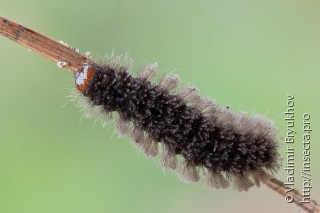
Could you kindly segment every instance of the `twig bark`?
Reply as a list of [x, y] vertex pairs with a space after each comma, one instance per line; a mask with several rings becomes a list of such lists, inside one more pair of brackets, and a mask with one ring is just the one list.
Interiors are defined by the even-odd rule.
[[320, 207], [315, 200], [310, 200], [310, 202], [301, 202], [305, 198], [296, 190], [295, 189], [289, 192], [288, 189], [283, 182], [267, 174], [262, 174], [264, 175], [263, 180], [264, 184], [282, 196], [283, 198], [288, 197], [288, 201], [289, 201], [295, 204], [299, 207], [305, 212], [310, 213], [320, 213]]
[[[0, 34], [14, 41], [31, 50], [56, 63], [60, 66], [68, 69], [75, 72], [81, 68], [85, 62], [95, 63], [92, 59], [82, 54], [75, 48], [73, 48], [66, 44], [65, 43], [54, 40], [31, 29], [14, 22], [1, 16], [0, 17]], [[301, 208], [304, 212], [311, 213], [320, 213], [320, 207], [316, 201], [312, 200], [308, 203], [302, 203], [299, 201], [303, 200], [303, 196], [296, 190], [290, 192], [286, 192], [287, 188], [285, 187], [284, 183], [271, 176], [267, 174], [262, 174], [264, 175], [263, 182], [270, 188], [281, 195], [284, 198], [289, 195], [291, 195], [295, 204]]]
[[66, 44], [62, 42], [57, 41], [39, 33], [27, 27], [23, 26], [8, 19], [4, 17], [0, 16], [0, 34], [12, 40], [33, 51], [54, 62], [59, 66], [70, 70], [74, 72], [81, 68], [85, 62], [91, 61], [91, 59], [86, 56], [82, 54], [75, 48], [73, 48]]

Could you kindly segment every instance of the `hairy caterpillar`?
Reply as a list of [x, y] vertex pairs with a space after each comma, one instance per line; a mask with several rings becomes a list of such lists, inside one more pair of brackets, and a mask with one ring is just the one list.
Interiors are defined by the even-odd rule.
[[245, 113], [239, 114], [232, 113], [228, 108], [219, 106], [215, 101], [198, 96], [196, 88], [189, 86], [176, 90], [179, 80], [177, 76], [166, 75], [156, 83], [151, 82], [156, 74], [157, 64], [148, 65], [135, 77], [129, 74], [130, 63], [121, 64], [119, 58], [115, 58], [104, 64], [94, 64], [86, 63], [75, 74], [75, 85], [82, 95], [80, 103], [87, 105], [83, 108], [89, 115], [92, 110], [102, 117], [106, 117], [113, 112], [118, 112], [118, 117], [116, 123], [117, 131], [120, 135], [127, 134], [131, 137], [133, 143], [149, 157], [155, 157], [158, 153], [158, 144], [162, 144], [163, 150], [160, 155], [160, 163], [166, 169], [176, 169], [184, 182], [197, 182], [200, 178], [199, 171], [203, 170], [207, 177], [207, 187], [226, 188], [231, 181], [235, 188], [241, 191], [247, 189], [255, 184], [259, 185], [262, 175], [270, 171], [276, 171], [279, 165], [278, 161], [279, 157], [277, 151], [276, 128], [271, 121], [259, 115], [249, 117]]

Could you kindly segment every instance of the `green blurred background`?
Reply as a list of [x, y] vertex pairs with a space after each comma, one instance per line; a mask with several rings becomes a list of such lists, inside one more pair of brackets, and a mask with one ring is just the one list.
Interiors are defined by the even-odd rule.
[[[140, 69], [145, 63], [159, 62], [160, 73], [171, 72], [178, 73], [183, 81], [192, 83], [201, 90], [201, 94], [213, 97], [223, 105], [230, 104], [233, 111], [246, 111], [265, 115], [273, 120], [280, 127], [282, 137], [285, 133], [284, 114], [287, 94], [295, 95], [296, 129], [296, 171], [295, 188], [302, 189], [300, 174], [302, 159], [301, 132], [302, 113], [310, 112], [313, 131], [312, 136], [312, 197], [320, 201], [320, 157], [317, 153], [320, 147], [319, 83], [320, 53], [320, 1], [285, 0], [255, 1], [251, 0], [177, 1], [118, 0], [98, 1], [44, 1], [36, 0], [22, 1], [0, 0], [0, 14], [37, 30], [58, 40], [62, 40], [83, 51], [91, 51], [99, 59], [113, 50], [118, 54], [129, 52], [134, 61], [134, 70]], [[52, 63], [25, 49], [4, 37], [0, 37], [0, 59], [1, 63], [0, 94], [0, 213], [80, 213], [91, 212], [100, 213], [113, 212], [152, 213], [175, 212], [193, 213], [199, 212], [296, 212], [295, 206], [286, 203], [282, 198], [264, 186], [242, 193], [232, 190], [208, 190], [200, 184], [183, 184], [171, 173], [162, 172], [156, 160], [147, 159], [124, 138], [119, 139], [116, 135], [112, 123], [107, 129], [95, 124], [94, 120], [80, 119], [82, 115], [72, 103], [64, 104], [68, 99], [69, 89], [73, 87], [73, 77], [71, 73], [58, 68]], [[282, 167], [276, 176], [285, 181], [286, 174]], [[285, 159], [284, 144], [280, 151]]]

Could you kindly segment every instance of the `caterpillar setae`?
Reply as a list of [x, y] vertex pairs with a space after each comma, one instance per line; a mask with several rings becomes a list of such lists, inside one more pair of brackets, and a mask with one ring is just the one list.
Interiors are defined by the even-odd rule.
[[206, 176], [206, 185], [210, 188], [227, 188], [230, 184], [239, 191], [248, 190], [251, 186], [263, 183], [283, 196], [291, 196], [294, 203], [306, 212], [319, 213], [320, 207], [313, 199], [308, 203], [300, 203], [302, 196], [297, 190], [287, 192], [284, 183], [273, 177], [273, 173], [277, 171], [280, 165], [280, 157], [278, 150], [277, 129], [273, 122], [259, 115], [249, 116], [245, 113], [234, 114], [226, 107], [220, 106], [213, 100], [199, 96], [197, 89], [191, 86], [179, 87], [179, 76], [166, 75], [157, 81], [153, 80], [156, 74], [157, 64], [146, 65], [136, 77], [129, 73], [131, 60], [127, 58], [122, 64], [119, 57], [113, 57], [105, 63], [98, 63], [86, 54], [81, 54], [79, 50], [71, 47], [64, 43], [56, 41], [26, 27], [0, 16], [0, 34], [34, 51], [56, 63], [61, 68], [69, 68], [74, 74], [77, 91], [72, 95], [78, 98], [78, 104], [88, 117], [97, 116], [106, 121], [116, 114], [116, 129], [119, 135], [128, 134], [132, 140], [133, 144], [143, 151], [147, 157], [154, 157], [159, 154], [162, 167], [167, 170], [176, 170], [183, 181], [188, 182], [194, 182], [199, 181], [202, 173]]

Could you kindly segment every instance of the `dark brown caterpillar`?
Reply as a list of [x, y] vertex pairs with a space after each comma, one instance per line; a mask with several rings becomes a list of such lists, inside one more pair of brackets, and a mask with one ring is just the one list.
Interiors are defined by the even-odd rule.
[[99, 116], [109, 117], [110, 113], [116, 111], [119, 115], [116, 124], [117, 131], [121, 135], [128, 133], [134, 143], [149, 157], [155, 157], [158, 153], [158, 143], [162, 144], [163, 150], [160, 157], [160, 163], [166, 169], [177, 169], [182, 179], [187, 182], [194, 182], [200, 179], [199, 171], [203, 170], [207, 177], [207, 186], [211, 188], [225, 188], [229, 186], [229, 182], [233, 182], [234, 187], [240, 191], [246, 190], [254, 184], [258, 185], [264, 173], [276, 171], [279, 166], [279, 155], [277, 151], [276, 129], [272, 122], [258, 115], [249, 118], [245, 113], [235, 114], [225, 107], [220, 107], [212, 100], [200, 97], [194, 87], [185, 87], [179, 91], [175, 89], [180, 81], [177, 76], [166, 75], [157, 83], [152, 83], [151, 79], [156, 75], [156, 64], [147, 65], [136, 78], [128, 73], [129, 66], [124, 66], [116, 62], [101, 65], [86, 63], [75, 75], [76, 88], [83, 94], [85, 103], [94, 108]]

